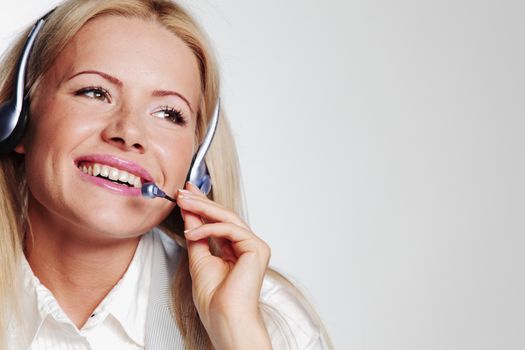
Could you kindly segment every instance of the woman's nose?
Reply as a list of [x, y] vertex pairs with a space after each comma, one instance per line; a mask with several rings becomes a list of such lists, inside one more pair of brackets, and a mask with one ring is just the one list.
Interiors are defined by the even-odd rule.
[[104, 129], [102, 133], [102, 137], [104, 141], [124, 151], [134, 151], [139, 153], [143, 153], [147, 150], [148, 142], [145, 127], [143, 123], [142, 116], [138, 113], [128, 110], [120, 109], [122, 110], [117, 111], [108, 124]]

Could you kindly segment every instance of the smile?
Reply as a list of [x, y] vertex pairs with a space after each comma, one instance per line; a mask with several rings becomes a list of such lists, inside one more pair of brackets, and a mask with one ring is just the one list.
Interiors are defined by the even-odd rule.
[[106, 154], [93, 154], [80, 157], [74, 160], [75, 165], [83, 179], [105, 189], [118, 194], [126, 196], [141, 196], [141, 190], [142, 184], [153, 181], [151, 174], [143, 167], [137, 163], [114, 155]]
[[103, 164], [95, 163], [83, 162], [79, 162], [78, 167], [83, 173], [91, 176], [103, 178], [107, 179], [115, 183], [128, 186], [128, 187], [141, 188], [142, 184], [142, 180], [139, 176], [120, 169]]

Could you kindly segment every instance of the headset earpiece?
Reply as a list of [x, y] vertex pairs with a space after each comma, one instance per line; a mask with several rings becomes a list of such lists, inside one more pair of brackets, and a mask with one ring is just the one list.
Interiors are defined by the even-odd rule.
[[0, 105], [0, 153], [7, 153], [11, 151], [18, 145], [22, 138], [29, 118], [29, 97], [26, 93], [25, 89], [26, 79], [26, 73], [30, 55], [38, 34], [42, 29], [48, 17], [55, 10], [53, 9], [37, 21], [30, 32], [26, 41], [18, 62], [18, 68], [15, 83], [13, 97]]
[[[17, 111], [11, 100], [8, 101], [0, 107], [0, 133], [2, 138], [0, 142], [0, 154], [10, 153], [20, 142], [24, 134], [27, 125], [29, 109], [29, 100], [27, 96], [22, 103], [22, 107], [20, 112]], [[15, 124], [13, 128], [12, 124]]]
[[220, 99], [215, 107], [213, 115], [207, 129], [204, 139], [193, 158], [186, 180], [198, 187], [202, 192], [208, 195], [212, 186], [212, 181], [204, 159], [214, 137], [218, 125], [220, 113]]

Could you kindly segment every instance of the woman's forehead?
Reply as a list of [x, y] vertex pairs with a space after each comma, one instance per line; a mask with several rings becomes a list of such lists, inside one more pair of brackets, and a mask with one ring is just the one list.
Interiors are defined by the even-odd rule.
[[53, 68], [57, 76], [62, 76], [62, 80], [82, 70], [99, 70], [116, 77], [125, 84], [146, 87], [150, 84], [153, 89], [179, 89], [197, 106], [200, 98], [200, 76], [197, 59], [192, 51], [180, 38], [157, 22], [150, 20], [107, 15], [92, 20], [82, 27], [58, 56]]

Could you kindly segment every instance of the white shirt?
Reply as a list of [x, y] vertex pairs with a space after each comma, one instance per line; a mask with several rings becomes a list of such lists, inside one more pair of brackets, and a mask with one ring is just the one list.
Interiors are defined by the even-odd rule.
[[[154, 238], [151, 232], [142, 237], [126, 273], [95, 310], [92, 316], [80, 330], [73, 323], [64, 312], [51, 292], [43, 285], [33, 273], [24, 256], [22, 263], [22, 314], [24, 318], [22, 324], [8, 330], [8, 349], [22, 349], [39, 350], [43, 349], [66, 350], [107, 350], [129, 350], [144, 349], [147, 311], [153, 255], [162, 251], [160, 240]], [[263, 308], [263, 315], [274, 349], [295, 348], [305, 350], [323, 349], [318, 327], [311, 320], [307, 312], [289, 291], [271, 278], [265, 278], [261, 292], [261, 302], [268, 306]]]
[[151, 234], [146, 234], [141, 239], [129, 267], [121, 279], [102, 301], [82, 328], [78, 329], [64, 312], [53, 295], [39, 280], [33, 273], [25, 257], [22, 258], [22, 281], [24, 285], [22, 297], [23, 316], [26, 326], [19, 329], [18, 335], [12, 339], [12, 349], [44, 349], [67, 350], [101, 349], [126, 350], [144, 349], [146, 316], [150, 282], [153, 247], [153, 238]]

